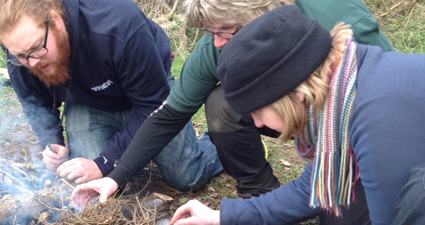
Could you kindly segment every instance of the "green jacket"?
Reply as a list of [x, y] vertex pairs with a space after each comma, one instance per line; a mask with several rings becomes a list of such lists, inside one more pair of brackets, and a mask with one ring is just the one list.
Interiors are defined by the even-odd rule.
[[[217, 85], [219, 81], [216, 75], [216, 68], [218, 59], [221, 49], [214, 47], [214, 38], [204, 35], [185, 63], [180, 76], [167, 99], [167, 103], [174, 109], [183, 113], [192, 113], [197, 111], [202, 105], [212, 89]], [[360, 0], [298, 0], [297, 4], [302, 10], [307, 17], [317, 20], [323, 26], [330, 30], [339, 22], [344, 22], [351, 25], [354, 33], [355, 40], [360, 43], [364, 44], [380, 46], [384, 51], [392, 51], [393, 49], [391, 44], [387, 38], [379, 28], [379, 23], [373, 16], [365, 4]]]
[[[138, 130], [131, 143], [120, 160], [116, 161], [116, 167], [108, 176], [115, 180], [124, 189], [125, 183], [131, 179], [132, 174], [140, 169], [161, 151], [174, 136], [178, 134], [194, 113], [200, 108], [211, 91], [219, 82], [216, 73], [217, 60], [222, 49], [214, 47], [214, 41], [212, 37], [204, 35], [186, 62], [179, 78], [172, 88], [171, 92], [167, 100], [167, 104], [147, 119]], [[355, 38], [364, 44], [378, 45], [387, 50], [392, 50], [391, 44], [382, 32], [380, 32], [378, 23], [373, 17], [368, 9], [361, 0], [299, 0], [298, 4], [305, 14], [311, 18], [316, 19], [322, 24], [330, 30], [336, 24], [340, 21], [352, 24]], [[169, 107], [174, 110], [168, 110]]]

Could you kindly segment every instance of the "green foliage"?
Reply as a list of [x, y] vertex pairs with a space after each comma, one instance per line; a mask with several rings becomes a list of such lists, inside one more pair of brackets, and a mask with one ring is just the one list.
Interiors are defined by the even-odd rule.
[[380, 22], [380, 26], [391, 42], [396, 50], [406, 53], [425, 53], [425, 2], [421, 1], [411, 0], [366, 0], [365, 2], [368, 6], [375, 17]]
[[0, 68], [6, 68], [6, 55], [4, 51], [2, 50], [0, 50]]
[[189, 200], [186, 198], [180, 198], [179, 201], [181, 204], [184, 204], [188, 202]]
[[[416, 21], [409, 23], [405, 23], [404, 17], [400, 16], [395, 16], [394, 21], [398, 23], [392, 23], [388, 25], [386, 29], [389, 37], [393, 44], [394, 48], [402, 52], [409, 53], [425, 53], [425, 35], [424, 37], [425, 29], [423, 28], [418, 28], [423, 24], [419, 23], [422, 21]], [[425, 12], [423, 12], [422, 16]]]
[[[183, 66], [186, 58], [180, 56], [175, 53], [175, 59], [172, 65], [171, 71], [173, 75], [177, 78], [180, 76], [180, 73]], [[189, 53], [184, 53], [187, 54]]]

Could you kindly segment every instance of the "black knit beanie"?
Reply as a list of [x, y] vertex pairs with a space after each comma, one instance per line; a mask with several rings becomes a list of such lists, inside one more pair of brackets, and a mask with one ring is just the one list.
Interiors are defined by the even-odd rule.
[[276, 101], [292, 91], [310, 76], [325, 60], [329, 53], [331, 45], [330, 32], [316, 22], [306, 17], [297, 6], [287, 5], [273, 10], [259, 17], [244, 27], [227, 43], [219, 57], [217, 71], [218, 77], [222, 84], [225, 98], [236, 112], [241, 114], [253, 112]]

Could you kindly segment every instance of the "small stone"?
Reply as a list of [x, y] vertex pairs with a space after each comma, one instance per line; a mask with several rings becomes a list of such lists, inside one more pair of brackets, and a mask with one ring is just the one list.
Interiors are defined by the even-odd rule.
[[293, 166], [292, 165], [291, 163], [285, 160], [281, 160], [281, 162], [284, 166], [289, 167]]
[[49, 188], [52, 186], [52, 181], [50, 180], [46, 180], [44, 183], [44, 187], [43, 185], [44, 189]]

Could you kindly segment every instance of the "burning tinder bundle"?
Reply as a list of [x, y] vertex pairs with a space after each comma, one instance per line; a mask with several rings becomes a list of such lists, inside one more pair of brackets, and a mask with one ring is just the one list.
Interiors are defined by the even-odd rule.
[[78, 209], [70, 199], [71, 193], [74, 188], [72, 183], [62, 178], [42, 167], [38, 167], [30, 163], [19, 163], [0, 158], [0, 225], [19, 224], [148, 224], [157, 224], [162, 219], [170, 217], [169, 208], [173, 199], [165, 195], [154, 193], [148, 196], [140, 197], [140, 193], [129, 195], [120, 195], [109, 199], [106, 205], [99, 204], [97, 200], [92, 201], [89, 207], [83, 211], [82, 209]]
[[155, 225], [161, 224], [168, 221], [167, 220], [170, 216], [169, 207], [173, 199], [167, 196], [158, 193], [154, 193], [146, 197], [141, 198], [137, 195], [122, 195], [118, 197], [110, 199], [106, 205], [96, 204], [93, 205], [80, 214], [75, 214], [64, 218], [59, 221], [59, 224], [112, 224], [122, 225], [126, 224]]

